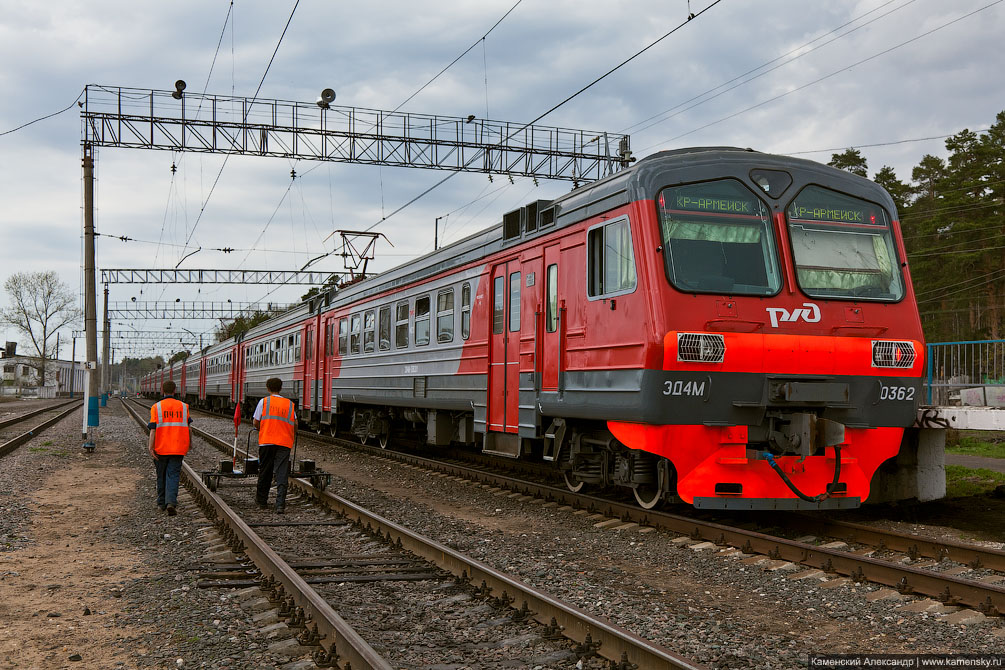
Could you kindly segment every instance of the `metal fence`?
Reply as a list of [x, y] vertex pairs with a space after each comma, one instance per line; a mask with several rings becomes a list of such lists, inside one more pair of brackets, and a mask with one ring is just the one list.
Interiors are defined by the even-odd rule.
[[995, 404], [1005, 396], [1005, 340], [974, 341], [931, 343], [926, 344], [927, 375], [926, 386], [927, 405], [974, 404], [978, 405]]

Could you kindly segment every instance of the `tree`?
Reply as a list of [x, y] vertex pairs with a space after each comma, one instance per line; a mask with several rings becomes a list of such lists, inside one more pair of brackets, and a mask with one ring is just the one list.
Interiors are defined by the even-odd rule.
[[884, 166], [880, 171], [875, 174], [873, 180], [885, 189], [891, 196], [897, 208], [899, 216], [902, 216], [907, 208], [912, 194], [912, 188], [898, 179], [892, 167], [888, 166]]
[[867, 177], [867, 162], [858, 149], [849, 148], [844, 152], [840, 154], [833, 154], [831, 160], [828, 165], [847, 171], [862, 177]]
[[262, 311], [258, 312], [253, 312], [247, 315], [241, 315], [230, 321], [225, 321], [221, 320], [220, 326], [215, 330], [214, 334], [217, 342], [222, 342], [263, 322], [275, 315], [275, 312], [267, 311]]
[[184, 361], [192, 354], [188, 351], [178, 351], [171, 356], [168, 361], [168, 365], [172, 364], [177, 361]]
[[42, 385], [46, 379], [46, 362], [56, 356], [56, 344], [54, 336], [62, 327], [79, 322], [82, 315], [76, 304], [76, 297], [52, 270], [45, 272], [17, 273], [10, 276], [4, 284], [11, 306], [0, 311], [0, 320], [18, 330], [27, 340], [34, 355], [33, 367], [37, 369]]

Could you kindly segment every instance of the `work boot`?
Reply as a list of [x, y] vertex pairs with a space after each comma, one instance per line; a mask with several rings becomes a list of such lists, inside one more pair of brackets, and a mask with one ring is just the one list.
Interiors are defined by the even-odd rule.
[[285, 514], [285, 507], [283, 506], [277, 506], [275, 509], [275, 513], [278, 514]]
[[167, 512], [168, 516], [173, 516], [177, 515], [176, 506], [172, 504], [168, 504], [167, 507]]

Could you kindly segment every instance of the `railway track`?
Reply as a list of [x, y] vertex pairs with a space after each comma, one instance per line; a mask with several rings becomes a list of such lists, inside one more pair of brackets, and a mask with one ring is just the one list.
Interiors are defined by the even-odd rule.
[[[0, 441], [8, 434], [14, 434], [14, 436], [0, 443], [0, 457], [6, 456], [70, 414], [76, 411], [81, 404], [81, 400], [73, 400], [69, 402], [58, 404], [23, 414], [0, 422]], [[11, 430], [16, 426], [40, 415], [52, 412], [58, 413], [23, 433], [17, 434], [17, 429]]]
[[[447, 476], [457, 477], [488, 488], [495, 488], [598, 515], [597, 524], [636, 524], [654, 527], [691, 538], [696, 543], [707, 543], [707, 549], [735, 550], [817, 570], [826, 575], [887, 586], [895, 594], [927, 598], [949, 607], [965, 607], [989, 616], [1005, 616], [1005, 551], [942, 539], [934, 539], [812, 515], [775, 512], [767, 515], [777, 532], [742, 527], [701, 516], [642, 509], [636, 505], [582, 493], [574, 493], [562, 487], [505, 474], [472, 464], [480, 460], [477, 454], [467, 454], [464, 460], [444, 460], [301, 431], [301, 437], [352, 449]], [[540, 467], [515, 462], [511, 469], [536, 477], [541, 471]]]
[[[216, 521], [233, 547], [253, 560], [264, 588], [269, 589], [293, 623], [306, 625], [300, 641], [318, 647], [313, 656], [321, 664], [349, 660], [353, 667], [392, 668], [373, 648], [394, 647], [395, 630], [406, 624], [399, 611], [405, 595], [438, 606], [461, 603], [449, 615], [450, 638], [436, 639], [435, 654], [471, 652], [466, 633], [472, 625], [482, 632], [470, 636], [483, 638], [486, 621], [503, 637], [515, 631], [550, 642], [563, 637], [571, 641], [563, 643], [572, 653], [572, 663], [594, 657], [606, 659], [611, 669], [696, 668], [700, 666], [603, 619], [588, 614], [479, 561], [422, 536], [328, 492], [313, 487], [305, 479], [290, 480], [290, 492], [338, 516], [334, 520], [313, 510], [276, 523], [270, 514], [267, 521], [243, 520], [234, 507], [254, 507], [251, 487], [220, 485], [213, 493], [186, 462], [185, 484]], [[304, 556], [303, 549], [289, 552], [298, 559], [286, 563], [271, 543], [289, 547], [291, 537], [312, 547], [313, 556]], [[356, 631], [327, 604], [324, 594], [334, 584], [341, 585], [337, 590], [340, 611], [350, 611]], [[195, 433], [229, 455], [231, 443], [194, 428]], [[376, 597], [366, 584], [382, 583], [383, 597]], [[476, 648], [486, 650], [507, 641], [481, 642]], [[126, 404], [136, 421], [145, 427], [145, 421]], [[477, 608], [462, 604], [471, 599], [479, 599]], [[387, 598], [388, 583], [394, 584], [394, 597]], [[412, 625], [430, 625], [426, 618]], [[245, 566], [226, 566], [242, 572]]]

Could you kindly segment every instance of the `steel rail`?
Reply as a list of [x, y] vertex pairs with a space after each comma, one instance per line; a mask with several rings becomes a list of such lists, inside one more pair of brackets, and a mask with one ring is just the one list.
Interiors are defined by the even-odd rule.
[[991, 548], [968, 544], [950, 539], [935, 539], [892, 530], [879, 529], [857, 523], [813, 517], [801, 514], [790, 514], [783, 517], [787, 527], [802, 529], [803, 531], [884, 548], [905, 553], [913, 558], [922, 556], [940, 560], [944, 558], [968, 565], [973, 568], [981, 568], [1005, 572], [1005, 551]]
[[[332, 493], [316, 489], [303, 479], [290, 479], [290, 485], [321, 504], [395, 543], [400, 543], [403, 548], [461, 579], [477, 585], [484, 584], [485, 593], [520, 608], [525, 604], [536, 621], [547, 626], [554, 622], [561, 626], [562, 635], [582, 645], [592, 644], [600, 656], [617, 663], [626, 660], [641, 670], [673, 669], [682, 670], [702, 670], [703, 667], [629, 631], [606, 619], [594, 616], [474, 559], [397, 524]], [[193, 427], [192, 431], [229, 454], [232, 447], [226, 441]]]
[[[496, 486], [561, 504], [584, 508], [613, 517], [667, 530], [702, 540], [739, 548], [746, 553], [756, 553], [843, 575], [859, 581], [868, 581], [892, 587], [902, 593], [928, 596], [949, 604], [970, 607], [990, 615], [1005, 615], [1005, 586], [984, 583], [824, 547], [666, 512], [642, 509], [637, 506], [583, 494], [454, 463], [447, 463], [407, 453], [373, 448], [353, 444], [354, 448], [369, 450], [373, 455]], [[948, 548], [961, 562], [976, 564], [974, 558], [985, 556], [990, 561], [997, 561], [996, 551], [959, 544], [956, 549]], [[864, 532], [860, 537], [873, 539], [880, 546], [884, 531], [873, 529], [868, 537]], [[937, 540], [926, 538], [932, 547], [945, 545]], [[896, 540], [888, 536], [884, 545], [890, 549]], [[921, 549], [920, 538], [906, 535]], [[971, 551], [970, 558], [963, 554]]]
[[[1005, 615], [1005, 587], [960, 578], [846, 552], [671, 513], [642, 509], [635, 505], [572, 492], [548, 485], [531, 482], [462, 465], [434, 460], [401, 452], [372, 449], [374, 455], [415, 465], [478, 482], [503, 487], [522, 494], [603, 513], [607, 516], [651, 526], [690, 536], [696, 539], [739, 548], [746, 553], [756, 553], [844, 575], [859, 581], [869, 581], [893, 587], [904, 594], [919, 594], [939, 599], [947, 604], [968, 606], [990, 615]], [[883, 532], [873, 529], [874, 535]]]
[[[393, 666], [380, 656], [300, 575], [259, 537], [249, 525], [218, 496], [202, 483], [201, 478], [187, 463], [183, 463], [184, 483], [212, 520], [228, 528], [240, 544], [241, 549], [256, 566], [262, 575], [281, 587], [281, 593], [292, 597], [295, 604], [303, 609], [317, 635], [317, 643], [324, 648], [331, 659], [336, 659], [341, 663], [350, 662], [352, 667], [374, 670], [393, 670]], [[216, 446], [220, 440], [193, 427], [192, 432]], [[146, 430], [146, 422], [123, 400], [123, 404], [140, 426]]]
[[7, 442], [0, 445], [0, 457], [6, 456], [23, 444], [29, 441], [49, 427], [57, 423], [67, 416], [76, 411], [78, 407], [72, 407], [49, 419], [35, 427], [29, 431], [18, 436]]
[[0, 421], [0, 429], [3, 429], [44, 413], [50, 411], [61, 408], [76, 402], [81, 402], [77, 399], [66, 402], [54, 404], [47, 407], [29, 412], [7, 419]]

